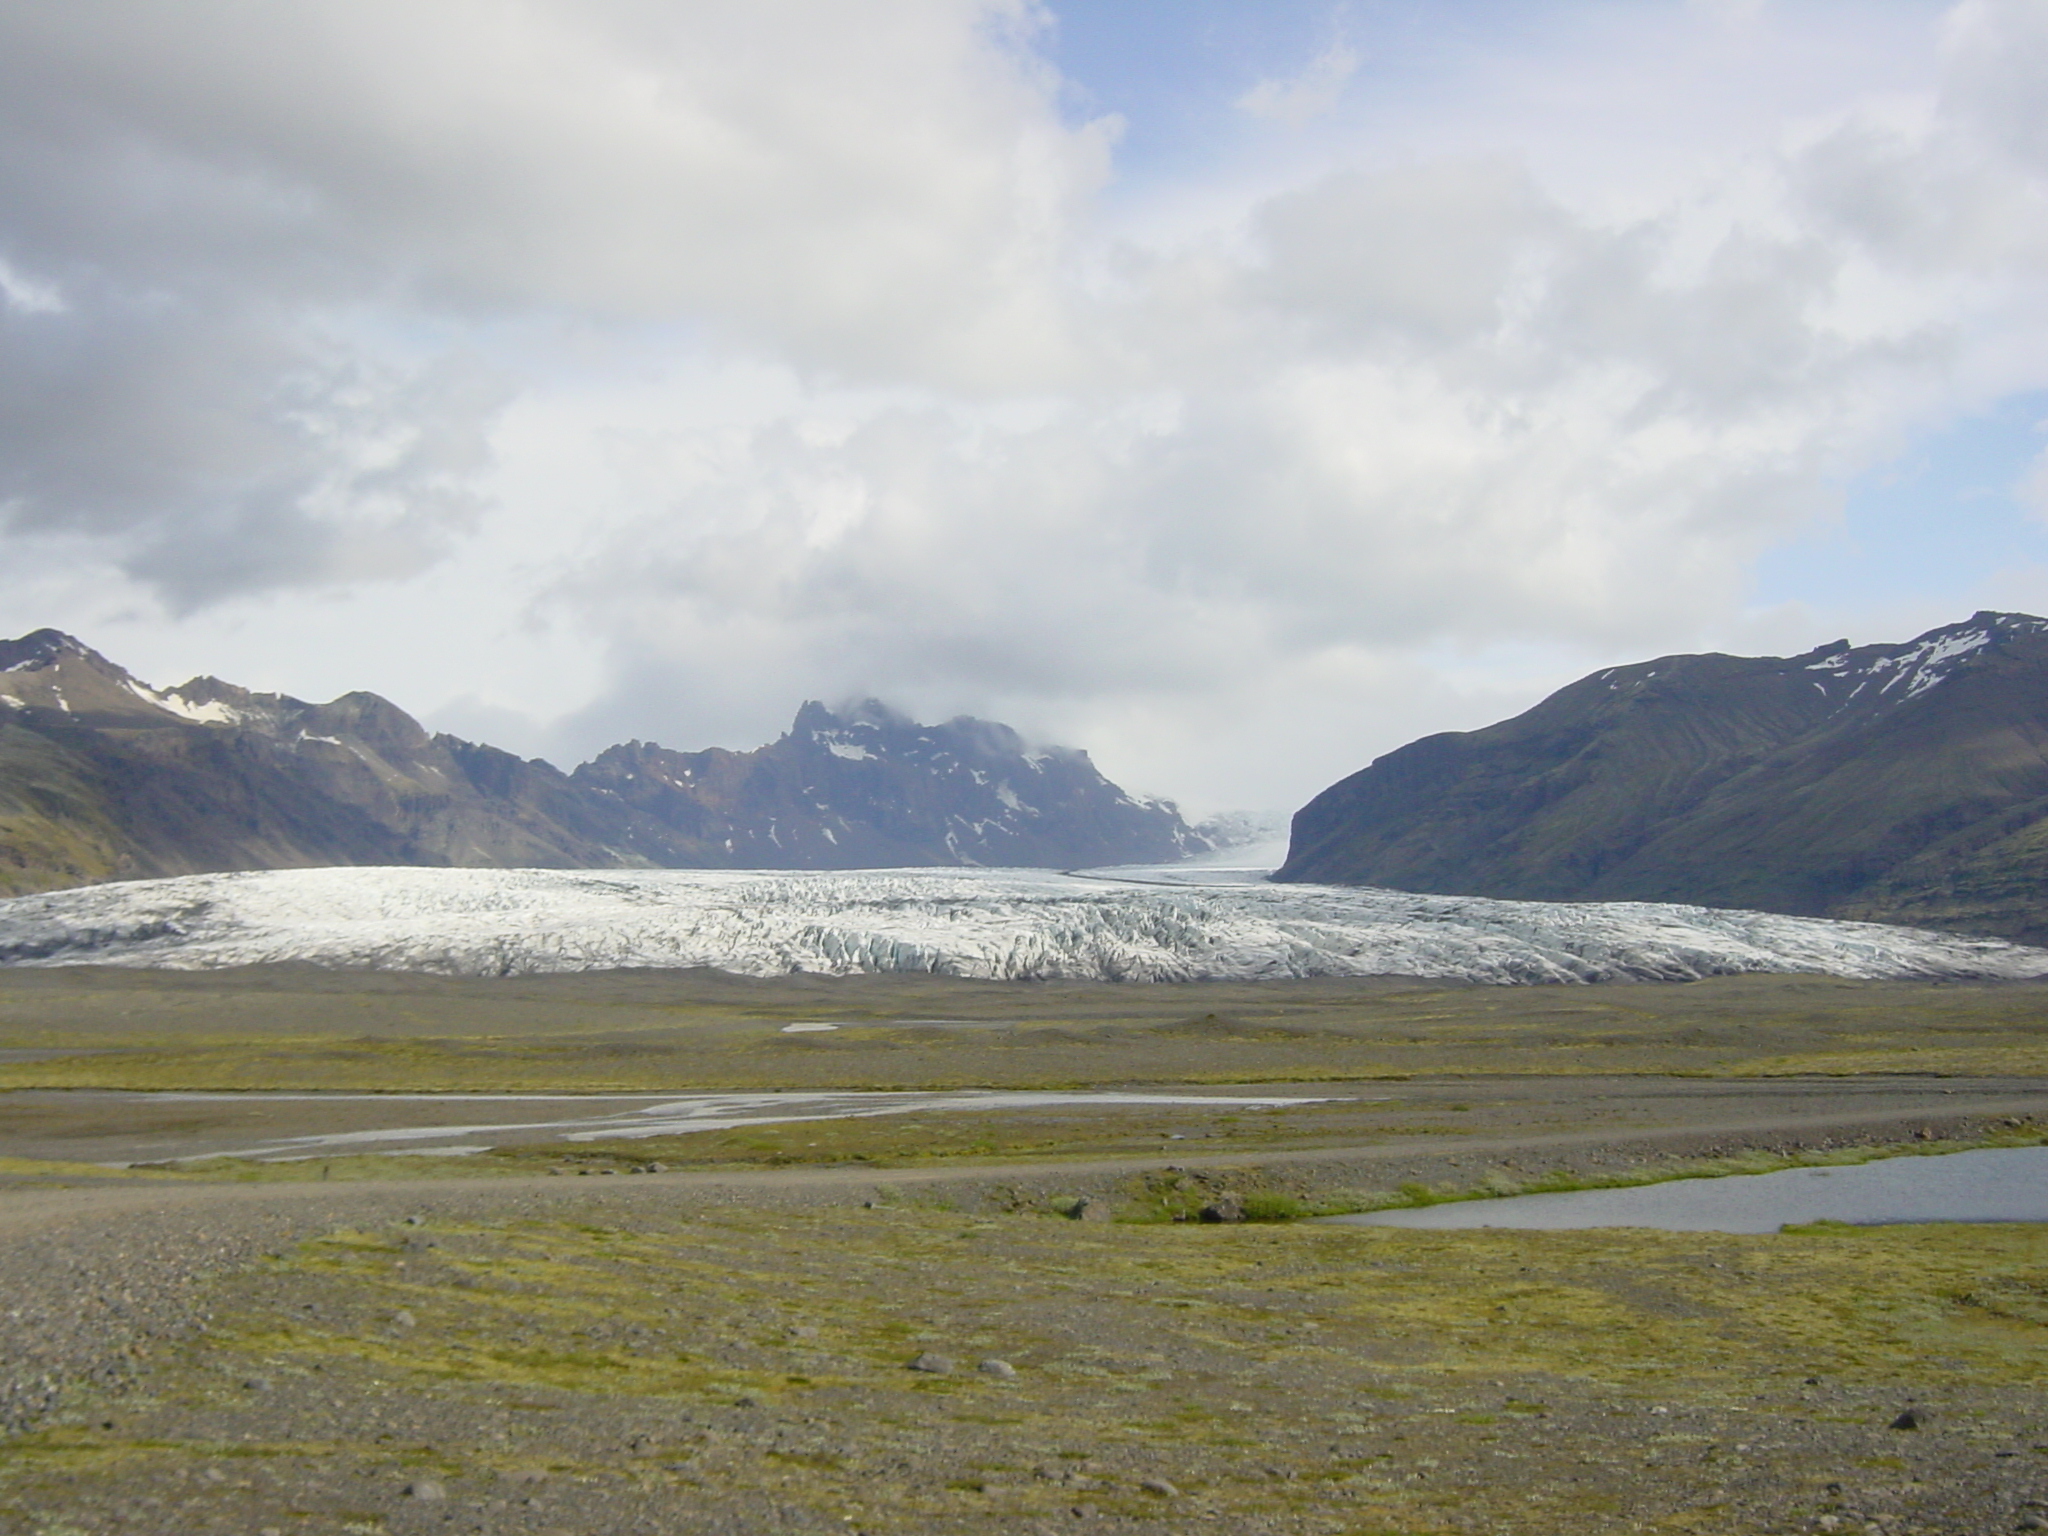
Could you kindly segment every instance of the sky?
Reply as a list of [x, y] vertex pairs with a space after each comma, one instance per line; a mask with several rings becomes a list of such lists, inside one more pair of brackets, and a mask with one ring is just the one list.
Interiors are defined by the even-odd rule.
[[1090, 752], [1114, 779], [1187, 808], [1283, 811], [1416, 735], [1488, 724], [1596, 667], [1684, 650], [1794, 654], [1825, 642], [1900, 640], [1981, 609], [2048, 610], [2048, 0], [693, 0], [176, 0], [109, 8], [0, 0], [0, 632], [63, 628], [160, 686], [202, 673], [316, 700], [368, 688], [441, 728], [570, 766], [618, 739], [746, 748], [775, 738], [803, 700], [877, 697], [928, 720], [975, 713]]

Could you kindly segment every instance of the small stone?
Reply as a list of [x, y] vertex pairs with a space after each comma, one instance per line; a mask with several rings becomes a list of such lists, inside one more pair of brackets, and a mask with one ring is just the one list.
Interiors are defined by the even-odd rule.
[[1908, 1408], [1897, 1416], [1888, 1426], [1895, 1430], [1917, 1430], [1922, 1427], [1924, 1420], [1920, 1409]]
[[393, 1327], [403, 1329], [410, 1329], [417, 1326], [417, 1319], [408, 1309], [401, 1309], [394, 1313], [390, 1321]]
[[978, 1362], [977, 1370], [982, 1374], [1003, 1380], [1014, 1380], [1018, 1374], [1015, 1367], [1007, 1361], [997, 1358], [989, 1358]]
[[799, 1340], [815, 1340], [820, 1336], [819, 1331], [816, 1327], [805, 1325], [790, 1326], [787, 1332], [788, 1337]]
[[270, 1390], [271, 1384], [269, 1380], [259, 1377], [253, 1377], [242, 1382], [244, 1390], [252, 1392], [263, 1392]]
[[1207, 1223], [1241, 1223], [1245, 1218], [1241, 1196], [1233, 1193], [1220, 1194], [1214, 1201], [1203, 1206], [1198, 1213], [1200, 1221]]
[[447, 1496], [445, 1489], [436, 1482], [423, 1480], [408, 1483], [403, 1490], [404, 1496], [423, 1502], [435, 1502], [444, 1501]]
[[423, 1225], [423, 1219], [416, 1215], [407, 1215], [403, 1220], [402, 1224], [409, 1226], [418, 1226]]
[[2016, 1529], [2020, 1531], [2036, 1531], [2048, 1529], [2048, 1523], [2036, 1516], [2027, 1515], [2020, 1518], [2016, 1524]]
[[734, 1407], [742, 1409], [755, 1409], [761, 1406], [759, 1399], [751, 1395], [743, 1395], [734, 1401]]
[[953, 1369], [953, 1360], [943, 1355], [927, 1351], [919, 1354], [908, 1362], [908, 1369], [919, 1372], [938, 1375], [949, 1374]]
[[1152, 1477], [1141, 1480], [1138, 1486], [1142, 1491], [1163, 1498], [1179, 1497], [1180, 1491], [1176, 1485], [1163, 1478]]
[[658, 1161], [653, 1161], [644, 1165], [643, 1171], [652, 1174], [664, 1173], [668, 1171], [666, 1163]]

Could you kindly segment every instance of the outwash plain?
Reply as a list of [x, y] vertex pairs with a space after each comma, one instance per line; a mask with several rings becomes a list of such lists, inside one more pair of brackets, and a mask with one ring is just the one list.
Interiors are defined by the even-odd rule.
[[[2048, 987], [1749, 976], [1683, 984], [1502, 988], [1355, 981], [1117, 985], [634, 972], [484, 981], [287, 967], [234, 971], [0, 970], [1, 1533], [94, 1533], [1298, 1532], [1350, 1536], [1611, 1531], [1981, 1533], [2048, 1530], [2048, 1238], [2037, 1226], [1806, 1227], [1758, 1237], [1638, 1231], [1470, 1232], [1319, 1226], [1303, 1217], [1389, 1205], [2048, 1138]], [[463, 1158], [327, 1153], [279, 1162], [227, 1154], [285, 1136], [517, 1118], [503, 1103], [458, 1109], [402, 1093], [631, 1094], [971, 1088], [1150, 1091], [1216, 1103], [1071, 1103], [758, 1124], [629, 1141], [510, 1131]]]

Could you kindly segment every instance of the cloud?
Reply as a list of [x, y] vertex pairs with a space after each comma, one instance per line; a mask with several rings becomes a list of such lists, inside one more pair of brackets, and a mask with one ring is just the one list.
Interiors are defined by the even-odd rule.
[[[342, 679], [498, 729], [517, 712], [567, 758], [627, 735], [747, 746], [776, 732], [802, 697], [880, 694], [928, 716], [973, 711], [1085, 744], [1143, 785], [1201, 802], [1297, 799], [1410, 731], [1456, 722], [1586, 661], [1696, 643], [1739, 622], [1755, 555], [1837, 506], [1841, 481], [1922, 424], [2043, 378], [2048, 159], [2038, 132], [2044, 13], [2022, 1], [1963, 4], [1869, 89], [1850, 71], [1730, 144], [1699, 102], [1780, 100], [1732, 68], [1800, 76], [1774, 49], [1837, 68], [1851, 6], [1552, 8], [1430, 83], [1443, 99], [1388, 126], [1342, 93], [1371, 64], [1375, 103], [1398, 98], [1397, 67], [1334, 42], [1296, 78], [1261, 82], [1237, 116], [1319, 124], [1313, 143], [1240, 122], [1227, 163], [1181, 170], [1173, 219], [1117, 180], [1115, 122], [1070, 120], [1043, 46], [1048, 15], [1025, 0], [803, 0], [237, 4], [197, 0], [112, 33], [87, 8], [0, 6], [0, 540], [15, 566], [95, 558], [178, 614], [269, 613], [268, 654], [300, 632], [270, 594], [318, 589], [377, 623], [431, 602], [443, 627], [528, 635], [493, 675], [489, 646], [391, 645], [385, 676]], [[552, 691], [531, 681], [540, 633], [583, 652]], [[1557, 104], [1621, 59], [1596, 123]], [[1610, 180], [1585, 143], [1624, 140], [1643, 157]], [[1494, 89], [1516, 67], [1533, 106]]]
[[0, 258], [0, 306], [16, 314], [27, 315], [61, 313], [68, 307], [61, 294], [54, 286], [26, 276]]
[[140, 10], [115, 29], [85, 10], [15, 6], [0, 11], [0, 271], [8, 349], [0, 507], [16, 533], [85, 532], [119, 542], [119, 561], [181, 607], [268, 585], [354, 582], [416, 571], [473, 522], [482, 443], [527, 368], [519, 327], [662, 328], [711, 346], [765, 350], [819, 374], [980, 390], [1064, 378], [1076, 363], [1056, 285], [1073, 208], [1106, 173], [1110, 126], [1063, 126], [1026, 44], [1040, 18], [1024, 0], [907, 0], [863, 10], [779, 0], [678, 10], [658, 3], [322, 3], [276, 8], [198, 0], [173, 11]]
[[1254, 117], [1273, 120], [1298, 129], [1313, 118], [1329, 113], [1339, 102], [1360, 63], [1358, 54], [1340, 37], [1332, 39], [1297, 75], [1289, 78], [1263, 78], [1235, 102], [1238, 109]]

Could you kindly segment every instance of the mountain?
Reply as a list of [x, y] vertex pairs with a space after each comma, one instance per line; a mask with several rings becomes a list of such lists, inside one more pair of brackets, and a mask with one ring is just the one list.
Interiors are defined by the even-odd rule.
[[362, 692], [319, 705], [205, 678], [156, 690], [72, 637], [44, 629], [0, 646], [0, 895], [152, 875], [333, 865], [596, 868], [667, 867], [849, 868], [882, 865], [1084, 865], [1172, 860], [1209, 849], [1169, 804], [1126, 796], [1076, 750], [1032, 750], [1008, 727], [965, 718], [923, 727], [871, 702], [843, 717], [809, 703], [783, 738], [756, 751], [681, 753], [643, 742], [614, 747], [572, 773], [452, 736], [430, 734], [395, 704]]
[[1549, 900], [1657, 900], [1912, 924], [2048, 940], [2048, 621], [2027, 615], [1983, 612], [1903, 644], [1850, 647], [1844, 640], [1789, 659], [1684, 654], [1598, 672], [1561, 690], [1522, 715], [1476, 732], [1434, 735], [1397, 750], [1326, 790], [1296, 815], [1280, 880], [1369, 884], [1411, 891]]
[[659, 844], [640, 848], [650, 862], [673, 867], [858, 869], [941, 864], [1035, 867], [1170, 861], [1209, 849], [1170, 805], [1129, 796], [1101, 775], [1082, 750], [1033, 750], [1008, 726], [964, 717], [936, 726], [922, 726], [871, 699], [841, 716], [812, 701], [802, 706], [789, 733], [755, 752], [679, 752], [639, 741], [612, 747], [575, 771], [571, 782], [594, 798], [629, 809], [662, 828]]

